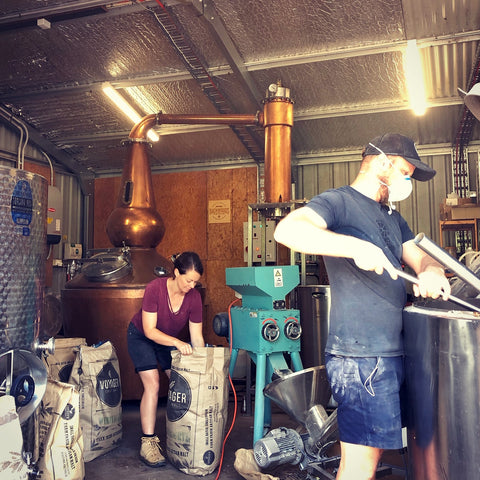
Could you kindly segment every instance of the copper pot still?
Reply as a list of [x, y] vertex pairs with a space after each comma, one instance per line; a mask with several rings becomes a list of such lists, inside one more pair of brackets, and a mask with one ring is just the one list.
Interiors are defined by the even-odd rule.
[[[107, 233], [111, 242], [116, 249], [97, 254], [84, 263], [81, 272], [66, 284], [62, 292], [62, 301], [64, 320], [64, 334], [70, 337], [84, 337], [89, 345], [109, 339], [115, 347], [119, 361], [122, 386], [123, 400], [133, 400], [141, 398], [142, 388], [140, 380], [136, 374], [128, 353], [126, 331], [131, 318], [141, 307], [145, 286], [157, 276], [169, 276], [173, 269], [173, 263], [157, 252], [156, 247], [161, 241], [165, 232], [164, 223], [156, 208], [151, 175], [147, 154], [147, 145], [142, 132], [133, 127], [127, 147], [128, 155], [122, 177], [122, 186], [119, 193], [116, 205], [107, 222]], [[162, 394], [166, 394], [166, 380], [162, 384]]]
[[[254, 114], [182, 115], [154, 114], [145, 116], [131, 130], [127, 144], [128, 152], [116, 205], [107, 222], [106, 229], [110, 240], [115, 249], [95, 255], [83, 263], [82, 271], [64, 286], [62, 293], [64, 332], [66, 336], [86, 338], [88, 345], [109, 339], [114, 345], [119, 359], [123, 400], [137, 400], [141, 398], [142, 387], [129, 356], [126, 339], [126, 331], [131, 318], [141, 307], [145, 285], [158, 276], [170, 275], [173, 269], [173, 263], [158, 253], [156, 249], [164, 236], [165, 228], [162, 218], [156, 207], [148, 156], [149, 145], [146, 136], [149, 129], [159, 124], [204, 124], [257, 125], [265, 127], [265, 198], [267, 202], [290, 202], [291, 182], [291, 129], [293, 125], [293, 102], [289, 99], [290, 91], [278, 82], [268, 88], [263, 111]], [[167, 395], [168, 384], [166, 376], [161, 383], [160, 395]]]

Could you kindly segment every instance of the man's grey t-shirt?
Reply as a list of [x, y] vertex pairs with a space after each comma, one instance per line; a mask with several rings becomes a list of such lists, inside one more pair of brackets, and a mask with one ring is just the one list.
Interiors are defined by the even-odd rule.
[[[358, 356], [394, 356], [403, 354], [402, 327], [402, 311], [406, 301], [405, 282], [401, 279], [393, 280], [386, 271], [381, 275], [358, 268], [352, 259], [325, 256], [324, 259], [331, 287], [331, 302], [329, 335], [325, 351], [335, 355]], [[372, 243], [381, 248], [391, 263], [397, 268], [401, 268], [402, 244], [414, 238], [414, 234], [399, 213], [365, 196], [348, 185], [337, 189], [327, 191], [313, 198], [307, 205], [321, 216], [325, 221], [329, 230], [341, 234], [353, 236]]]

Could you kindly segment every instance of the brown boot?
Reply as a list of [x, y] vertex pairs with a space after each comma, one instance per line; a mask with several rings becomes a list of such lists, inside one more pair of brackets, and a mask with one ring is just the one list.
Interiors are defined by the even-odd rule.
[[142, 437], [141, 440], [140, 458], [145, 464], [151, 467], [157, 467], [164, 466], [166, 463], [165, 457], [163, 456], [162, 451], [159, 440], [157, 436], [151, 437]]

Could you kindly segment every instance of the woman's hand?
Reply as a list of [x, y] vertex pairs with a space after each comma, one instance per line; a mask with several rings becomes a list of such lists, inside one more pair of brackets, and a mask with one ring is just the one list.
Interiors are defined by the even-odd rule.
[[176, 341], [175, 347], [180, 351], [182, 355], [190, 355], [193, 353], [193, 349], [191, 345], [188, 343], [183, 342], [179, 340]]

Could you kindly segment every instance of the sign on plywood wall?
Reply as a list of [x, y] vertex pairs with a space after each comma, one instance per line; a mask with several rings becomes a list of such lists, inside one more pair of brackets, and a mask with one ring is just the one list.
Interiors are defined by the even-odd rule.
[[210, 200], [208, 206], [208, 223], [231, 223], [231, 213], [230, 200]]

